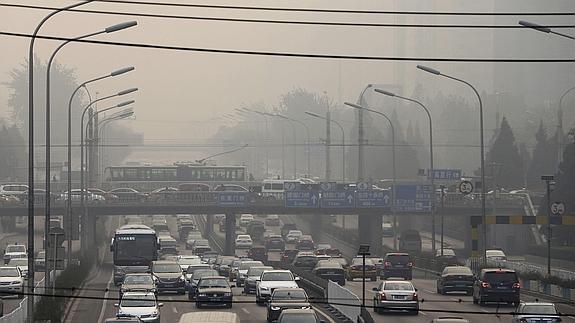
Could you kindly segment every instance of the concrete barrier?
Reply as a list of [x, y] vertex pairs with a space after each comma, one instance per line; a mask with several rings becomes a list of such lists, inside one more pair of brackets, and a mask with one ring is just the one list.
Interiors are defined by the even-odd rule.
[[336, 309], [351, 321], [356, 323], [361, 313], [361, 301], [356, 295], [346, 288], [341, 286], [329, 280], [327, 290], [327, 296], [328, 302], [332, 307]]

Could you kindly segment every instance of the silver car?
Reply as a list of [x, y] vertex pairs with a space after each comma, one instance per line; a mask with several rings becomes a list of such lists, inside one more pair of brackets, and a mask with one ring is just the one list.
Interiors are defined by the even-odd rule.
[[513, 323], [517, 323], [521, 322], [528, 323], [535, 323], [533, 322], [542, 323], [551, 323], [560, 322], [561, 320], [559, 313], [556, 309], [554, 303], [532, 302], [521, 302], [517, 308], [516, 313], [513, 317], [512, 320]]
[[390, 281], [384, 281], [379, 285], [380, 286], [372, 289], [375, 293], [373, 300], [374, 312], [381, 314], [387, 311], [407, 311], [415, 315], [417, 315], [419, 311], [419, 306], [417, 290], [410, 281]]
[[163, 303], [158, 303], [155, 294], [151, 292], [125, 292], [119, 304], [114, 304], [118, 309], [117, 316], [118, 318], [125, 317], [138, 317], [142, 322], [160, 323], [160, 309], [163, 305]]

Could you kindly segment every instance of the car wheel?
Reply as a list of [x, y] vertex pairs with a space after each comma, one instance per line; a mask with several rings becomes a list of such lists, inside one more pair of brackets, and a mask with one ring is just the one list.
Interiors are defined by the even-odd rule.
[[420, 314], [419, 313], [419, 310], [413, 310], [411, 313], [411, 314], [416, 315]]
[[481, 295], [478, 300], [478, 302], [480, 306], [484, 306], [485, 305], [485, 301], [481, 298]]
[[375, 277], [371, 277], [370, 280], [371, 282], [372, 280], [372, 282], [377, 280], [377, 277], [373, 276]]
[[473, 296], [473, 304], [478, 304], [478, 300], [475, 296], [474, 294]]
[[194, 299], [193, 295], [190, 293], [188, 293], [188, 300], [190, 300], [190, 301]]
[[196, 307], [197, 309], [201, 309], [202, 307], [200, 303], [196, 302]]
[[406, 280], [412, 280], [413, 279], [412, 275], [410, 275], [406, 277]]
[[259, 305], [263, 305], [263, 303], [259, 295], [256, 295], [256, 304]]
[[180, 295], [184, 295], [186, 293], [185, 289], [181, 289], [183, 290], [179, 290], [178, 293]]
[[471, 291], [467, 291], [466, 294], [466, 296], [472, 296], [473, 294], [473, 292]]

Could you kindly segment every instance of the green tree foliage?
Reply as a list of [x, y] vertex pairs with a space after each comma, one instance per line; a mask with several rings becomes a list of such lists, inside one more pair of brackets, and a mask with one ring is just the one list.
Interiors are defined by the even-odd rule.
[[24, 181], [26, 175], [26, 168], [22, 166], [26, 164], [25, 141], [17, 127], [15, 125], [9, 126], [4, 125], [0, 127], [0, 181], [11, 181], [15, 182]]
[[497, 179], [498, 186], [508, 189], [523, 187], [523, 163], [511, 128], [505, 117], [504, 117], [501, 124], [499, 133], [493, 144], [487, 156], [488, 163], [494, 163], [501, 164], [499, 175]]
[[555, 146], [551, 143], [553, 138], [548, 138], [547, 133], [542, 120], [535, 136], [536, 140], [536, 145], [533, 152], [533, 157], [530, 164], [528, 174], [528, 187], [532, 189], [534, 188], [543, 189], [544, 183], [540, 180], [540, 176], [546, 174], [553, 174], [555, 171], [555, 154], [556, 156]]

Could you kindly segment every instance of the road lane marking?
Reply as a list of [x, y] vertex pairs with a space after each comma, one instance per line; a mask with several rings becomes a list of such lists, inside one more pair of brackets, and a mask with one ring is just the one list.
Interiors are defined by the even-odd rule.
[[428, 289], [423, 289], [423, 291], [424, 291], [431, 294], [435, 294], [435, 291], [427, 290]]
[[172, 311], [176, 314], [178, 314], [178, 311], [176, 307], [174, 307], [176, 306], [172, 307]]
[[108, 297], [109, 295], [110, 290], [110, 286], [112, 282], [113, 278], [113, 273], [112, 273], [106, 287], [106, 291], [104, 295], [104, 298], [100, 312], [97, 323], [98, 322], [103, 322], [104, 318], [104, 315]]
[[489, 313], [489, 311], [484, 309], [481, 309], [481, 311], [485, 313]]
[[242, 310], [245, 314], [249, 315], [250, 313], [246, 308], [242, 308]]

